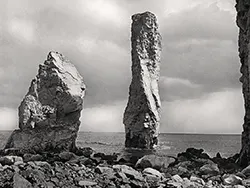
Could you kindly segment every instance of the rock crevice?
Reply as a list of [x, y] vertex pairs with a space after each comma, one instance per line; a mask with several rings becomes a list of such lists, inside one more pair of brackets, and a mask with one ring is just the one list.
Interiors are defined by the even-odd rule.
[[158, 141], [157, 137], [159, 131], [160, 117], [159, 113], [161, 105], [158, 88], [158, 82], [160, 74], [160, 64], [161, 42], [161, 36], [158, 30], [158, 26], [156, 16], [149, 12], [132, 15], [131, 44], [132, 49], [131, 53], [132, 57], [132, 81], [129, 90], [129, 99], [124, 113], [123, 122], [125, 126], [126, 139], [125, 143], [125, 147], [145, 148], [149, 149], [154, 147]]

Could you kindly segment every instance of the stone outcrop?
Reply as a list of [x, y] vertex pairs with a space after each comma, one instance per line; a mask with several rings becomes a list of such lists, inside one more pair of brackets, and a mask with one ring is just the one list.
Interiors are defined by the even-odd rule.
[[250, 74], [249, 76], [250, 70], [250, 1], [246, 0], [236, 0], [237, 4], [236, 3], [237, 17], [237, 24], [239, 28], [239, 36], [238, 40], [239, 50], [239, 54], [241, 65], [240, 71], [242, 74], [240, 81], [242, 84], [242, 90], [244, 99], [245, 109], [245, 114], [243, 127], [242, 138], [242, 147], [240, 155], [239, 161], [242, 165], [246, 165], [249, 163], [250, 159]]
[[13, 148], [28, 151], [40, 152], [52, 150], [53, 151], [72, 150], [76, 149], [75, 142], [80, 123], [79, 119], [83, 105], [83, 100], [85, 93], [85, 85], [82, 77], [78, 72], [74, 65], [67, 60], [64, 56], [57, 52], [50, 52], [47, 57], [47, 59], [44, 64], [40, 64], [37, 76], [32, 81], [28, 92], [25, 96], [18, 109], [19, 119], [19, 129], [14, 131], [10, 137], [4, 149]]
[[159, 34], [157, 20], [155, 15], [149, 12], [132, 15], [131, 43], [132, 49], [131, 53], [132, 55], [132, 81], [129, 90], [129, 99], [124, 113], [123, 122], [125, 126], [126, 139], [125, 144], [126, 147], [144, 148], [150, 149], [157, 145], [158, 140], [159, 124], [160, 118], [159, 111], [161, 106], [158, 88], [158, 83], [160, 72], [161, 35]]

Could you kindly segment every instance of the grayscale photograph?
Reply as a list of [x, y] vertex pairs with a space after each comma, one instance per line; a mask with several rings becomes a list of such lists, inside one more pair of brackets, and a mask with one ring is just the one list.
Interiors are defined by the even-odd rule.
[[57, 0], [0, 0], [0, 188], [183, 188], [250, 188], [250, 0]]

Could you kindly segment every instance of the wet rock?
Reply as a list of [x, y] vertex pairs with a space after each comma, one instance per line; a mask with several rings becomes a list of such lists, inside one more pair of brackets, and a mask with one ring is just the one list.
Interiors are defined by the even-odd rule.
[[171, 163], [175, 162], [175, 159], [171, 157], [162, 157], [155, 155], [146, 155], [144, 156], [138, 160], [135, 166], [137, 167], [135, 168], [140, 168], [145, 169], [143, 168], [151, 167], [155, 169], [159, 170], [163, 168], [167, 168]]
[[85, 86], [82, 78], [73, 64], [68, 61], [63, 55], [57, 52], [50, 52], [44, 64], [39, 65], [38, 75], [32, 80], [28, 93], [25, 96], [18, 109], [19, 119], [19, 129], [14, 131], [11, 135], [4, 149], [13, 148], [23, 150], [29, 152], [41, 153], [47, 151], [55, 152], [66, 151], [72, 151], [76, 150], [76, 146], [75, 142], [80, 124], [79, 120], [83, 106], [83, 100], [85, 93]]
[[160, 121], [160, 117], [159, 113], [161, 104], [159, 95], [158, 86], [160, 67], [161, 39], [161, 37], [158, 31], [158, 26], [156, 16], [148, 11], [140, 14], [136, 14], [132, 16], [132, 27], [131, 31], [132, 35], [131, 37], [132, 47], [132, 81], [129, 88], [129, 99], [124, 113], [123, 122], [125, 126], [126, 139], [125, 143], [125, 147], [142, 148], [152, 149], [158, 142], [158, 138]]

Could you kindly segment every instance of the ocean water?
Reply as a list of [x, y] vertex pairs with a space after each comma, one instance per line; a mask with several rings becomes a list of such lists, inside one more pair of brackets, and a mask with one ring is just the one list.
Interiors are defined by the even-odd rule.
[[[186, 150], [186, 149], [190, 147], [199, 148], [203, 148], [212, 158], [218, 151], [224, 157], [228, 157], [233, 155], [239, 152], [241, 145], [241, 135], [219, 135], [197, 134], [177, 134], [161, 133], [159, 136], [159, 146], [153, 151], [129, 150], [124, 148], [125, 137], [125, 133], [108, 133], [86, 132], [78, 132], [77, 145], [83, 147], [89, 147], [93, 148], [96, 152], [103, 152], [108, 154], [117, 153], [122, 153], [132, 155], [139, 155], [147, 154], [153, 152], [158, 155], [165, 156], [176, 156], [176, 154]], [[8, 138], [11, 133], [10, 131], [0, 131], [0, 149], [4, 146]]]

